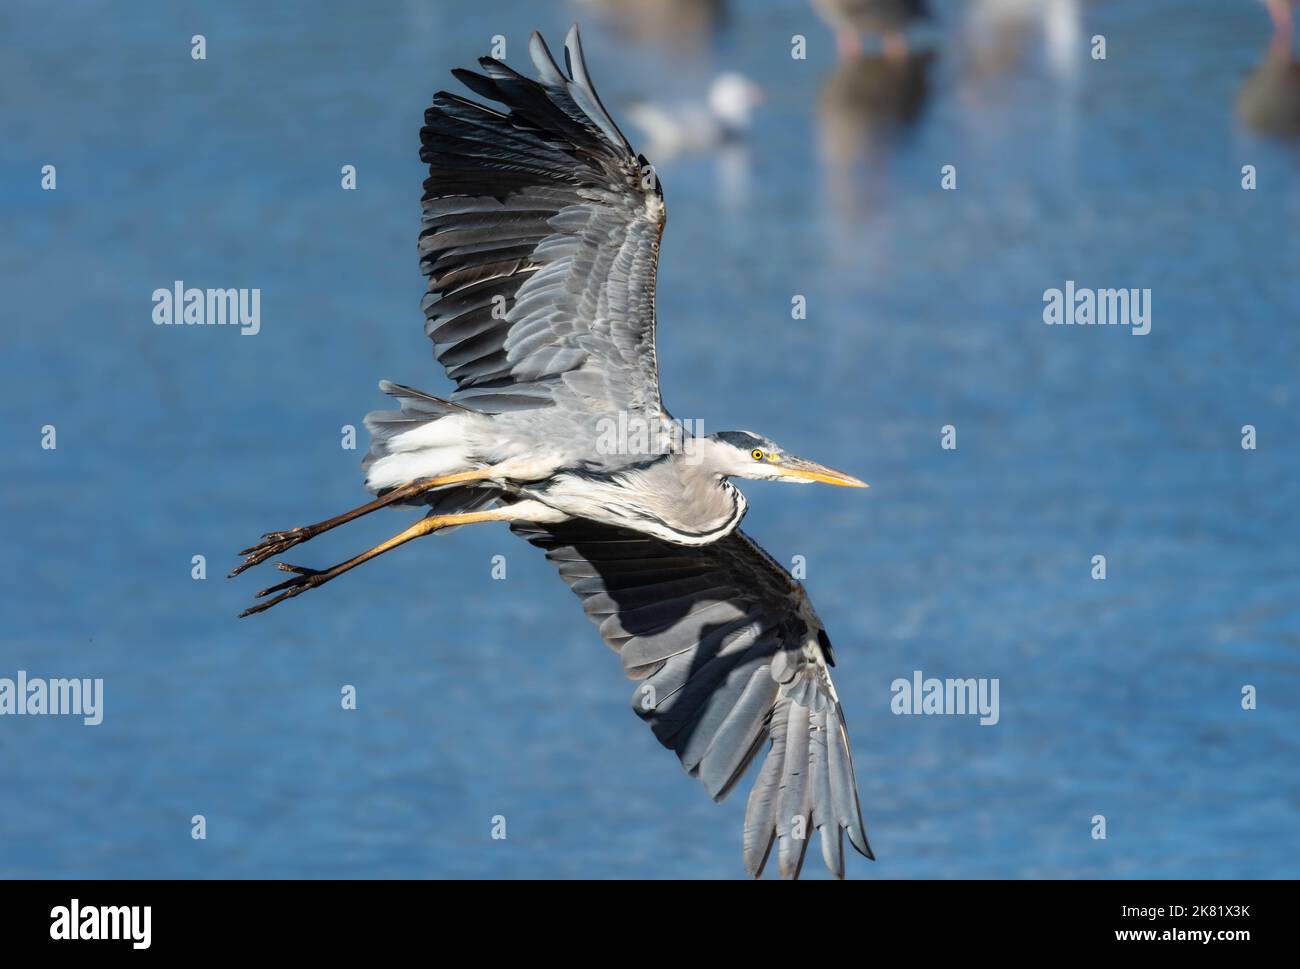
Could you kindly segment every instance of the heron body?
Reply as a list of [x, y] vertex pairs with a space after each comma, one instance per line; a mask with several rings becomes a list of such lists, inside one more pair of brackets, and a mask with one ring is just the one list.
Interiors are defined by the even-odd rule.
[[[743, 495], [717, 468], [730, 457], [730, 447], [716, 447], [712, 438], [685, 439], [666, 416], [659, 422], [664, 429], [652, 438], [657, 450], [614, 451], [594, 446], [611, 417], [585, 422], [553, 407], [489, 414], [445, 408], [448, 413], [425, 415], [440, 404], [408, 388], [385, 383], [384, 389], [406, 402], [426, 401], [426, 412], [407, 405], [403, 411], [371, 413], [366, 422], [375, 443], [366, 462], [368, 488], [376, 494], [410, 482], [482, 468], [491, 468], [491, 475], [465, 489], [465, 498], [478, 498], [486, 488], [514, 499], [532, 499], [547, 507], [549, 519], [586, 518], [617, 526], [632, 527], [680, 544], [704, 544], [723, 536], [739, 523], [747, 506]], [[754, 446], [771, 443], [754, 435]], [[385, 437], [390, 427], [400, 430]]]
[[[566, 40], [563, 72], [537, 33], [529, 45], [538, 80], [526, 78], [498, 60], [480, 58], [482, 73], [452, 72], [486, 103], [439, 91], [424, 118], [421, 158], [428, 166], [419, 249], [428, 285], [423, 306], [435, 356], [456, 387], [446, 398], [385, 381], [379, 386], [398, 406], [366, 417], [373, 443], [363, 466], [374, 501], [317, 524], [270, 534], [250, 549], [232, 575], [383, 506], [427, 505], [426, 516], [381, 544], [324, 571], [280, 563], [293, 577], [259, 592], [251, 615], [301, 594], [416, 538], [468, 524], [499, 521], [545, 552], [640, 686], [633, 707], [716, 799], [729, 792], [768, 742], [769, 750], [748, 803], [743, 851], [747, 869], [757, 876], [775, 844], [780, 875], [798, 875], [810, 831], [821, 830], [823, 860], [837, 876], [844, 874], [843, 837], [870, 858], [839, 701], [830, 680], [831, 644], [801, 585], [738, 529], [748, 505], [732, 478], [865, 486], [854, 477], [787, 454], [768, 438], [746, 431], [692, 434], [673, 421], [660, 399], [654, 313], [655, 274], [666, 211], [658, 178], [609, 117], [590, 82], [576, 27]], [[631, 440], [609, 431], [632, 425], [650, 432]]]

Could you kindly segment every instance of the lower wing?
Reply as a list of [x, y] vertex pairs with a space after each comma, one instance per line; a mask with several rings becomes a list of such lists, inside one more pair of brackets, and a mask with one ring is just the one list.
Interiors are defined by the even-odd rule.
[[739, 530], [712, 544], [690, 548], [584, 519], [554, 525], [514, 524], [511, 530], [546, 552], [611, 647], [621, 654], [628, 677], [641, 681], [633, 695], [633, 709], [717, 801], [726, 796], [769, 740], [768, 753], [749, 797], [744, 828], [744, 862], [751, 875], [759, 876], [775, 842], [780, 876], [797, 878], [813, 828], [820, 830], [823, 860], [834, 875], [844, 877], [843, 836], [868, 859], [873, 857], [864, 831], [846, 727], [829, 673], [833, 661], [829, 641], [803, 589], [779, 564]]

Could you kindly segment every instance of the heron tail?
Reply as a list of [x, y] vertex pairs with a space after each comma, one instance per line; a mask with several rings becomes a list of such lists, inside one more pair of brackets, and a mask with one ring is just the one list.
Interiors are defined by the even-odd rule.
[[471, 424], [487, 418], [458, 404], [403, 385], [381, 380], [380, 390], [399, 401], [400, 411], [374, 411], [366, 416], [364, 423], [371, 436], [370, 449], [362, 464], [368, 490], [377, 493], [423, 478], [432, 478], [465, 470], [471, 466], [466, 434]]

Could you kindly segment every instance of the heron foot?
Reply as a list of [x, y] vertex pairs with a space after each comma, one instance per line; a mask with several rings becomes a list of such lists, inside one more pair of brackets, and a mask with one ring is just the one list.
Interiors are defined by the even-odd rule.
[[277, 562], [279, 570], [295, 573], [295, 577], [260, 591], [254, 597], [260, 599], [274, 595], [271, 599], [244, 610], [239, 618], [262, 612], [309, 589], [318, 587], [338, 576], [372, 559], [414, 539], [444, 529], [478, 522], [531, 520], [536, 521], [559, 521], [566, 517], [536, 500], [525, 500], [502, 507], [480, 511], [439, 516], [430, 514], [398, 534], [352, 558], [324, 570], [317, 570]]
[[239, 552], [246, 559], [227, 576], [233, 577], [273, 556], [281, 553], [318, 535], [384, 507], [415, 498], [433, 489], [482, 480], [490, 477], [499, 469], [488, 467], [430, 479], [424, 479], [391, 489], [373, 501], [318, 523], [288, 530], [267, 533], [260, 542]]
[[336, 568], [324, 570], [319, 570], [292, 565], [288, 563], [281, 562], [276, 564], [280, 570], [296, 574], [292, 578], [257, 592], [255, 597], [260, 599], [277, 592], [281, 593], [266, 602], [250, 607], [242, 612], [239, 618], [262, 612], [281, 602], [294, 597], [309, 589], [314, 588], [328, 581], [345, 569]]
[[244, 561], [228, 574], [233, 577], [271, 557], [310, 539], [322, 530], [317, 526], [305, 526], [284, 531], [278, 531], [267, 533], [260, 542], [237, 553], [244, 556]]

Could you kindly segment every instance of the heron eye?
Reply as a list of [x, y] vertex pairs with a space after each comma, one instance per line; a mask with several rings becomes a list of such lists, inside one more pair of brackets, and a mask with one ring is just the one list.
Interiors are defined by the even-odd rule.
[[762, 461], [764, 458], [764, 452], [760, 449], [756, 448], [750, 453], [755, 461]]

